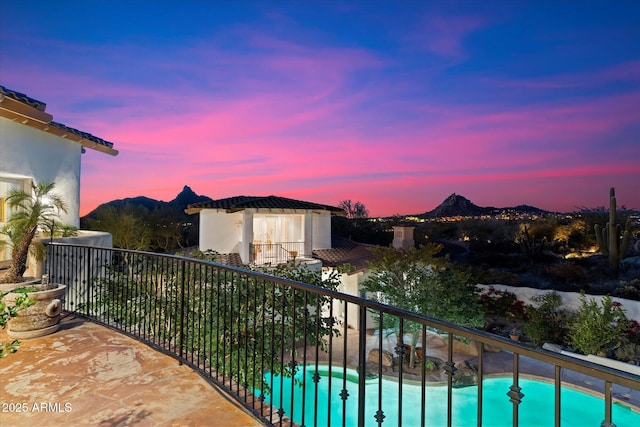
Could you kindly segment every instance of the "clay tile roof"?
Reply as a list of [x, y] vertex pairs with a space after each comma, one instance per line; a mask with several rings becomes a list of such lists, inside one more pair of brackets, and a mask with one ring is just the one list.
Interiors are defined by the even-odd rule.
[[222, 199], [198, 203], [189, 205], [187, 209], [220, 209], [232, 211], [237, 211], [250, 208], [263, 209], [290, 209], [313, 210], [327, 210], [331, 212], [340, 213], [345, 211], [337, 207], [298, 200], [270, 195], [265, 197], [261, 196], [238, 196]]
[[376, 258], [371, 250], [375, 246], [361, 244], [342, 238], [333, 236], [332, 239], [332, 249], [322, 249], [313, 251], [313, 256], [321, 260], [324, 266], [333, 267], [340, 267], [347, 263], [352, 266], [350, 273], [362, 270], [367, 267], [367, 264]]
[[229, 253], [227, 254], [219, 254], [215, 262], [226, 265], [237, 267], [243, 267], [244, 265], [242, 261], [239, 253]]
[[16, 91], [11, 90], [1, 85], [0, 86], [0, 91], [3, 95], [21, 102], [35, 108], [40, 111], [44, 112], [46, 108], [46, 103], [39, 101], [24, 94]]
[[[2, 105], [2, 113], [4, 117], [14, 120], [18, 117], [21, 119], [27, 119], [24, 123], [49, 133], [64, 137], [79, 143], [84, 147], [90, 148], [113, 155], [119, 154], [113, 148], [114, 144], [103, 139], [90, 134], [54, 121], [52, 121], [52, 116], [45, 112], [46, 104], [17, 91], [12, 90], [0, 85], [0, 104], [2, 104], [3, 96], [18, 103], [11, 106]], [[40, 113], [28, 112], [29, 108], [17, 108], [22, 105], [33, 108]]]
[[89, 133], [81, 131], [77, 129], [69, 127], [61, 123], [51, 121], [50, 126], [54, 126], [66, 131], [68, 133], [74, 134], [80, 137], [98, 144], [103, 145], [109, 148], [113, 148], [114, 144], [103, 139], [95, 136]]

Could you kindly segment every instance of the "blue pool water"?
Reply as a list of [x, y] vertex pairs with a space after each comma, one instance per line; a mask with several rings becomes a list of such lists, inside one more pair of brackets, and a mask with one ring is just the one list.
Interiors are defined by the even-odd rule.
[[[329, 402], [329, 373], [327, 367], [318, 367], [320, 378], [317, 389], [312, 377], [315, 368], [308, 367], [304, 378], [305, 400], [304, 425], [341, 426], [343, 421], [343, 401], [340, 396], [343, 386], [343, 370], [334, 368], [331, 377], [331, 394]], [[447, 426], [447, 386], [426, 386], [426, 399], [422, 402], [421, 385], [404, 382], [402, 397], [402, 426], [419, 426], [421, 421], [421, 406], [425, 406], [427, 426]], [[519, 425], [524, 427], [554, 426], [554, 385], [549, 383], [521, 378], [519, 384], [525, 396], [519, 407]], [[604, 419], [604, 401], [598, 397], [569, 388], [563, 388], [561, 392], [561, 426], [567, 427], [599, 426]], [[512, 378], [485, 378], [483, 382], [483, 426], [512, 426], [512, 405], [507, 394], [512, 383]], [[453, 389], [453, 426], [477, 426], [477, 386]], [[385, 416], [383, 425], [398, 425], [398, 382], [382, 378], [382, 409]], [[293, 392], [293, 421], [302, 425], [302, 405], [303, 387], [292, 384], [292, 378], [283, 378], [283, 407], [286, 414], [291, 418], [291, 401]], [[358, 379], [356, 371], [347, 369], [346, 388], [349, 394], [346, 403], [346, 426], [357, 424]], [[378, 410], [378, 378], [367, 380], [365, 412], [366, 416], [365, 426], [377, 426], [375, 415]], [[619, 427], [640, 427], [640, 415], [624, 405], [613, 404], [612, 421]], [[267, 401], [280, 408], [281, 377], [275, 375], [272, 386], [273, 393], [266, 396]], [[315, 422], [314, 413], [316, 392], [318, 413]], [[303, 381], [302, 372], [298, 372], [296, 380]], [[274, 402], [269, 401], [273, 395]]]

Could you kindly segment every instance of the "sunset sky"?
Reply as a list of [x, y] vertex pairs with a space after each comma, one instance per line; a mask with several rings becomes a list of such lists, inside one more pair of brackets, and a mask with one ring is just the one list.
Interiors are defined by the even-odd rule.
[[528, 204], [548, 210], [565, 211], [608, 205], [609, 187], [616, 187], [619, 205], [640, 209], [640, 1], [265, 1], [115, 1], [0, 1], [0, 84], [46, 103], [55, 120], [113, 142], [120, 153], [116, 158], [90, 150], [82, 158], [81, 215], [110, 200], [142, 195], [169, 202], [188, 184], [195, 192], [215, 199], [239, 195], [275, 195], [334, 205], [345, 198], [364, 202], [372, 216], [421, 213], [433, 209], [453, 192], [465, 196], [477, 205], [501, 207]]

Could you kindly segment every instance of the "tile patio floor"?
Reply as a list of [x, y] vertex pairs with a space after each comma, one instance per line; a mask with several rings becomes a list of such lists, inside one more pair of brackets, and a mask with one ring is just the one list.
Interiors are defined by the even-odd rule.
[[[0, 426], [142, 426], [233, 426], [246, 427], [263, 425], [233, 401], [213, 387], [189, 367], [179, 365], [178, 361], [124, 335], [80, 318], [69, 316], [63, 319], [61, 329], [53, 335], [22, 341], [18, 352], [0, 360]], [[5, 331], [0, 331], [0, 343], [9, 340]], [[24, 408], [27, 412], [15, 412]]]

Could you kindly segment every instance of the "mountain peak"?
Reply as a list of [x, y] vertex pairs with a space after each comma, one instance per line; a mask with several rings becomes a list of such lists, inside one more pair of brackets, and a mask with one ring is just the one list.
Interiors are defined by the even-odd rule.
[[453, 193], [445, 199], [441, 204], [431, 211], [425, 213], [425, 216], [430, 217], [441, 217], [464, 216], [476, 216], [485, 214], [493, 208], [486, 208], [480, 207], [474, 204], [468, 199], [455, 193]]
[[468, 199], [463, 196], [453, 193], [445, 199], [441, 204], [440, 206], [476, 206]]
[[168, 203], [172, 205], [176, 205], [181, 208], [185, 208], [190, 204], [204, 202], [212, 200], [209, 197], [197, 195], [189, 186], [185, 185], [182, 191], [177, 195], [175, 199]]
[[543, 213], [546, 211], [527, 205], [522, 205], [507, 208], [483, 207], [477, 206], [468, 199], [455, 193], [453, 193], [434, 209], [418, 216], [425, 218], [460, 217], [475, 217], [485, 215], [493, 215], [505, 210], [520, 212], [532, 212]]

